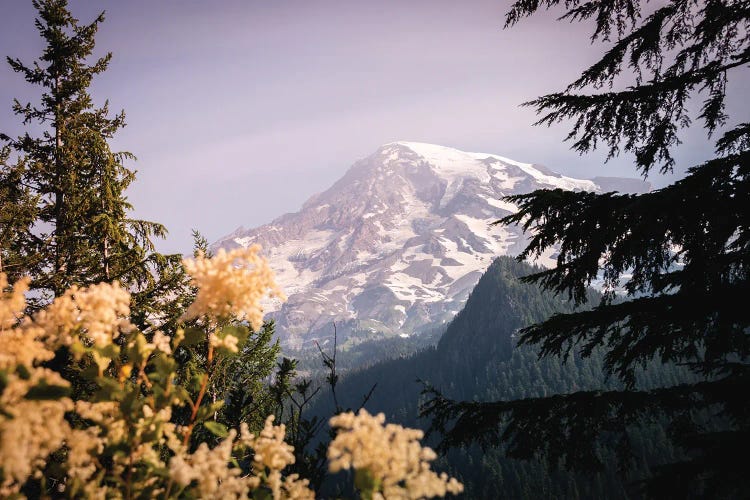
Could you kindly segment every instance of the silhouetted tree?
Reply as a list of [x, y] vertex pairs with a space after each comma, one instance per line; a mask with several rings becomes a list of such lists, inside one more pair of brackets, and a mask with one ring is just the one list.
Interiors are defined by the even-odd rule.
[[[630, 460], [629, 430], [645, 421], [669, 421], [669, 437], [683, 452], [683, 459], [656, 467], [644, 486], [647, 493], [658, 496], [744, 496], [746, 465], [742, 458], [750, 447], [750, 309], [747, 302], [750, 295], [750, 122], [729, 127], [725, 99], [729, 74], [750, 64], [750, 2], [731, 0], [670, 0], [654, 6], [638, 0], [519, 0], [506, 16], [507, 27], [542, 9], [562, 5], [566, 10], [561, 20], [594, 22], [593, 40], [611, 41], [611, 48], [562, 92], [550, 94], [528, 103], [543, 115], [538, 125], [572, 121], [573, 148], [583, 154], [603, 145], [611, 158], [622, 152], [633, 153], [636, 167], [645, 177], [653, 168], [668, 173], [675, 164], [672, 154], [680, 129], [690, 124], [691, 98], [704, 98], [698, 116], [709, 136], [720, 132], [713, 159], [689, 169], [684, 177], [668, 187], [639, 195], [542, 190], [508, 198], [520, 211], [497, 222], [522, 225], [532, 236], [520, 260], [558, 245], [557, 267], [530, 275], [525, 280], [569, 296], [580, 304], [587, 301], [586, 287], [599, 275], [603, 275], [605, 293], [597, 308], [560, 315], [522, 330], [519, 343], [539, 346], [541, 356], [576, 353], [587, 356], [599, 347], [605, 351], [605, 372], [625, 383], [625, 390], [586, 391], [548, 397], [489, 403], [457, 403], [437, 395], [424, 409], [445, 433], [444, 445], [503, 441], [510, 456], [525, 458], [544, 455], [554, 464], [589, 467], [600, 466], [599, 446], [605, 441], [618, 449], [623, 466]], [[655, 359], [666, 364], [683, 364], [694, 372], [698, 381], [648, 390], [638, 387], [635, 375], [641, 367]], [[629, 301], [615, 301], [615, 288], [624, 285]]]
[[[0, 133], [0, 140], [7, 142], [0, 156], [0, 203], [3, 208], [3, 237], [0, 243], [0, 256], [4, 268], [14, 277], [30, 274], [35, 298], [43, 302], [72, 286], [118, 280], [135, 292], [156, 286], [158, 270], [178, 261], [155, 253], [152, 238], [165, 236], [166, 230], [161, 224], [129, 218], [128, 212], [132, 209], [125, 196], [125, 191], [134, 178], [134, 173], [123, 164], [133, 156], [126, 152], [112, 152], [109, 143], [115, 133], [125, 125], [123, 112], [111, 116], [107, 102], [100, 109], [95, 106], [88, 90], [94, 77], [106, 70], [112, 55], [91, 59], [95, 44], [95, 34], [104, 18], [102, 13], [90, 24], [82, 25], [69, 12], [66, 0], [41, 0], [32, 2], [38, 13], [35, 25], [46, 45], [39, 59], [30, 64], [8, 57], [9, 66], [33, 85], [40, 86], [43, 90], [39, 104], [15, 102], [12, 108], [29, 130], [16, 138]], [[19, 160], [10, 165], [11, 152]]]

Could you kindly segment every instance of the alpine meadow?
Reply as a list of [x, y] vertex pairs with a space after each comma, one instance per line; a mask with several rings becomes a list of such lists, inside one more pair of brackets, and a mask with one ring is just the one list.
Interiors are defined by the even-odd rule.
[[746, 0], [467, 0], [257, 2], [253, 0], [87, 2], [83, 0], [18, 0], [0, 5], [0, 48], [8, 63], [0, 73], [0, 498], [420, 499], [442, 497], [476, 499], [749, 498], [745, 451], [750, 448], [750, 97], [750, 3]]

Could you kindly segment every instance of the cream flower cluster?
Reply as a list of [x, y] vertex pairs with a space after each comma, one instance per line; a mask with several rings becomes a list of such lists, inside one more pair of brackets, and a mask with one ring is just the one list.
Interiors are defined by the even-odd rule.
[[178, 454], [171, 458], [169, 464], [169, 470], [170, 476], [176, 484], [185, 487], [196, 481], [200, 498], [227, 498], [244, 499], [248, 498], [247, 494], [252, 486], [250, 479], [242, 476], [240, 468], [230, 468], [226, 465], [230, 462], [236, 431], [231, 430], [228, 437], [212, 450], [206, 443], [201, 443], [193, 454]]
[[171, 343], [171, 338], [167, 335], [162, 332], [163, 331], [157, 330], [154, 334], [150, 343], [146, 347], [151, 350], [158, 350], [164, 353], [168, 354], [172, 354]]
[[28, 477], [43, 467], [49, 454], [61, 447], [67, 437], [71, 435], [71, 429], [63, 416], [74, 407], [72, 401], [67, 398], [52, 400], [28, 400], [23, 398], [31, 388], [41, 383], [62, 386], [69, 384], [55, 372], [41, 367], [31, 371], [29, 378], [23, 378], [13, 374], [8, 375], [5, 387], [0, 396], [0, 460], [0, 470], [2, 470], [2, 483], [0, 483], [0, 497], [5, 498], [16, 495]]
[[430, 469], [430, 462], [437, 457], [432, 449], [420, 446], [419, 440], [424, 436], [422, 431], [393, 424], [384, 425], [386, 419], [382, 413], [374, 416], [362, 408], [356, 416], [352, 411], [333, 417], [330, 421], [331, 426], [340, 430], [328, 449], [329, 469], [333, 472], [353, 468], [359, 471], [366, 471], [373, 481], [375, 492], [385, 498], [414, 499], [436, 497], [443, 497], [448, 493], [457, 494], [463, 491], [463, 485], [453, 478], [449, 479], [445, 473], [438, 475]]
[[[22, 486], [32, 477], [39, 479], [52, 454], [63, 450], [65, 478], [59, 492], [90, 498], [122, 497], [120, 478], [128, 478], [126, 488], [132, 493], [163, 497], [244, 498], [251, 496], [308, 500], [315, 498], [308, 481], [295, 474], [283, 476], [282, 471], [295, 462], [294, 448], [285, 441], [285, 425], [273, 425], [273, 416], [268, 417], [261, 432], [253, 435], [244, 423], [213, 449], [203, 442], [190, 454], [186, 445], [193, 426], [179, 426], [172, 422], [172, 405], [184, 404], [172, 373], [160, 373], [158, 369], [172, 369], [168, 359], [185, 335], [180, 329], [172, 339], [161, 331], [154, 332], [150, 342], [129, 323], [130, 294], [117, 284], [101, 284], [86, 288], [72, 288], [32, 318], [23, 315], [28, 281], [20, 281], [11, 291], [5, 275], [0, 272], [0, 498], [21, 496]], [[371, 498], [424, 498], [460, 492], [463, 488], [456, 480], [430, 471], [429, 462], [436, 458], [432, 450], [420, 446], [421, 431], [384, 424], [384, 415], [372, 416], [363, 410], [356, 416], [350, 412], [333, 418], [330, 423], [340, 431], [328, 450], [332, 471], [351, 468], [372, 480], [368, 492]], [[200, 291], [190, 313], [217, 319], [241, 314], [257, 329], [262, 325], [262, 312], [258, 301], [268, 292], [281, 296], [265, 260], [258, 256], [258, 246], [185, 263]], [[78, 360], [89, 355], [100, 369], [92, 378], [111, 399], [73, 401], [64, 395], [71, 385], [59, 373], [42, 366], [60, 346], [68, 346]], [[240, 344], [235, 335], [208, 335], [214, 347], [236, 352]], [[253, 453], [251, 474], [245, 476], [236, 464], [236, 457]], [[73, 414], [81, 425], [72, 428], [67, 419]], [[144, 375], [151, 361], [157, 370]], [[137, 363], [138, 377], [131, 373]], [[116, 370], [105, 370], [114, 362]], [[113, 342], [122, 335], [125, 342]]]
[[[19, 281], [12, 291], [7, 292], [7, 277], [0, 272], [0, 370], [4, 371], [5, 382], [0, 393], [0, 466], [2, 477], [0, 484], [0, 497], [17, 496], [23, 483], [31, 476], [39, 474], [49, 455], [64, 446], [68, 449], [65, 463], [69, 477], [79, 480], [87, 488], [91, 485], [86, 482], [96, 473], [96, 456], [103, 450], [103, 441], [99, 436], [101, 429], [95, 426], [85, 429], [72, 429], [64, 416], [86, 402], [73, 403], [68, 397], [33, 399], [26, 398], [31, 390], [48, 387], [67, 388], [70, 384], [56, 372], [38, 365], [54, 357], [53, 348], [60, 345], [70, 345], [82, 338], [88, 344], [105, 346], [130, 327], [128, 320], [130, 295], [116, 284], [97, 285], [86, 289], [73, 288], [60, 297], [33, 318], [23, 316], [28, 279]], [[116, 435], [116, 425], [109, 429], [111, 435]], [[105, 490], [98, 488], [97, 495]]]
[[238, 338], [230, 334], [226, 334], [223, 338], [219, 338], [217, 335], [211, 335], [210, 340], [210, 344], [215, 348], [223, 348], [235, 353], [238, 352]]
[[277, 426], [273, 426], [274, 416], [270, 414], [265, 421], [264, 429], [256, 436], [250, 433], [246, 424], [241, 424], [241, 435], [240, 442], [254, 451], [253, 466], [254, 476], [259, 484], [263, 484], [270, 489], [274, 499], [286, 499], [313, 500], [315, 495], [308, 487], [309, 483], [308, 479], [300, 479], [297, 474], [288, 475], [282, 482], [281, 470], [295, 462], [294, 448], [284, 441], [286, 427], [283, 423]]
[[116, 282], [112, 284], [102, 283], [85, 288], [72, 287], [61, 296], [56, 298], [47, 308], [39, 312], [34, 318], [35, 325], [43, 329], [50, 340], [52, 346], [69, 345], [79, 338], [83, 339], [85, 343], [100, 347], [108, 346], [122, 333], [130, 331], [132, 327], [128, 319], [130, 312], [130, 294]]
[[31, 389], [43, 386], [69, 387], [69, 383], [56, 372], [36, 365], [54, 357], [54, 353], [48, 348], [45, 340], [56, 339], [58, 328], [48, 331], [44, 325], [23, 316], [25, 305], [25, 292], [28, 288], [28, 279], [19, 281], [11, 292], [1, 292], [7, 288], [7, 277], [0, 272], [0, 353], [0, 370], [6, 371], [5, 382], [0, 399], [0, 468], [3, 472], [0, 487], [0, 497], [16, 495], [29, 476], [37, 474], [44, 465], [48, 456], [66, 443], [69, 448], [67, 463], [71, 477], [86, 480], [95, 470], [89, 450], [100, 450], [100, 441], [90, 432], [71, 429], [65, 418], [65, 413], [74, 409], [74, 403], [68, 398], [34, 400], [25, 398]]
[[0, 331], [13, 327], [23, 315], [23, 311], [26, 305], [24, 292], [28, 291], [29, 282], [29, 278], [24, 278], [16, 282], [12, 290], [6, 292], [9, 286], [7, 277], [4, 273], [0, 273]]
[[285, 301], [285, 296], [274, 281], [273, 274], [265, 258], [259, 255], [260, 245], [253, 245], [247, 248], [238, 248], [227, 251], [221, 248], [213, 258], [207, 258], [201, 255], [194, 259], [183, 259], [183, 264], [191, 278], [191, 284], [199, 289], [195, 302], [191, 304], [185, 314], [186, 319], [199, 317], [205, 315], [215, 319], [234, 316], [248, 321], [255, 330], [262, 326], [263, 314], [260, 302], [267, 294]]
[[[303, 500], [314, 500], [314, 494], [308, 487], [308, 480], [300, 480], [295, 473], [282, 479], [281, 470], [294, 462], [293, 448], [284, 441], [285, 429], [283, 425], [273, 426], [273, 415], [266, 420], [264, 428], [258, 436], [249, 433], [246, 424], [242, 424], [240, 438], [235, 443], [236, 431], [230, 429], [228, 437], [212, 450], [204, 443], [200, 444], [194, 453], [179, 452], [169, 460], [170, 478], [179, 486], [186, 487], [195, 482], [201, 498], [224, 498], [247, 499], [249, 493], [260, 488], [268, 488], [274, 500], [290, 499]], [[241, 469], [226, 466], [232, 459], [232, 451], [236, 445], [252, 448], [254, 452], [253, 475], [241, 476]]]
[[[24, 295], [28, 288], [29, 279], [23, 279], [16, 283], [12, 290], [5, 292], [8, 287], [6, 274], [0, 273], [0, 370], [14, 370], [19, 364], [31, 369], [36, 362], [46, 361], [53, 358], [54, 354], [48, 350], [42, 338], [44, 334], [37, 329], [28, 327], [28, 318], [23, 318], [23, 311], [26, 304]], [[24, 325], [20, 324], [22, 319], [26, 320]]]
[[[83, 454], [88, 450], [91, 459], [95, 458], [105, 446], [120, 447], [124, 444], [134, 445], [130, 454], [120, 454], [115, 456], [111, 471], [120, 476], [126, 475], [131, 463], [135, 463], [152, 468], [166, 468], [160, 449], [167, 447], [178, 452], [184, 449], [178, 436], [178, 426], [170, 422], [172, 414], [170, 406], [155, 412], [148, 404], [142, 407], [140, 417], [129, 425], [121, 411], [120, 404], [112, 401], [94, 402], [80, 400], [75, 403], [76, 414], [97, 424], [84, 430], [90, 435], [84, 436], [82, 431], [76, 431], [82, 443], [69, 443], [68, 471], [70, 477], [78, 477], [85, 481], [91, 477], [84, 474], [90, 471], [90, 465], [87, 469]], [[75, 468], [74, 453], [78, 449], [82, 464]]]

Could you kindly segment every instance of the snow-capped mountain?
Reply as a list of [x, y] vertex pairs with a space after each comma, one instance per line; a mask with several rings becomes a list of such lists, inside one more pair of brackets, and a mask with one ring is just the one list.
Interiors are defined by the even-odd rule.
[[[489, 225], [517, 208], [500, 199], [504, 196], [545, 188], [598, 191], [648, 191], [648, 183], [630, 179], [602, 178], [584, 180], [565, 177], [538, 165], [522, 163], [493, 154], [471, 153], [425, 143], [399, 142], [384, 145], [372, 155], [355, 163], [330, 189], [309, 199], [297, 213], [283, 215], [269, 224], [248, 230], [241, 228], [212, 245], [214, 249], [260, 244], [289, 300], [284, 305], [269, 304], [267, 310], [277, 321], [277, 331], [286, 344], [298, 347], [310, 340], [332, 335], [334, 320], [340, 336], [380, 334], [405, 336], [450, 320], [463, 304], [491, 260], [498, 255], [517, 254], [526, 242], [518, 228]], [[550, 255], [543, 255], [538, 263], [553, 265]]]

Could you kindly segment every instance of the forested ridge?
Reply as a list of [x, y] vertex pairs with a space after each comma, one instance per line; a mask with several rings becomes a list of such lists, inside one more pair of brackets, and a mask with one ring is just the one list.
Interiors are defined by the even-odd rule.
[[[373, 385], [377, 384], [365, 406], [371, 413], [384, 412], [388, 420], [425, 429], [430, 428], [430, 418], [420, 418], [420, 405], [429, 398], [421, 393], [427, 383], [451, 399], [474, 401], [512, 400], [602, 389], [621, 390], [624, 385], [615, 379], [605, 377], [603, 355], [598, 351], [587, 359], [575, 354], [565, 361], [559, 357], [539, 359], [535, 349], [517, 345], [518, 333], [521, 328], [544, 320], [556, 313], [575, 311], [573, 303], [533, 285], [523, 283], [518, 279], [540, 269], [507, 257], [500, 257], [494, 261], [472, 292], [465, 306], [448, 326], [436, 347], [426, 349], [408, 357], [385, 361], [365, 369], [344, 374], [336, 387], [337, 399], [344, 406], [357, 407]], [[547, 497], [586, 498], [620, 498], [624, 496], [638, 496], [634, 482], [647, 470], [648, 464], [668, 462], [676, 456], [660, 425], [651, 425], [632, 432], [636, 453], [632, 471], [625, 477], [620, 476], [614, 466], [614, 444], [603, 442], [602, 456], [612, 458], [605, 469], [596, 473], [572, 472], [557, 468], [549, 469], [542, 460], [523, 461], [506, 457], [502, 448], [496, 445], [450, 449], [438, 466], [465, 482], [465, 498], [534, 498]], [[686, 370], [672, 366], [664, 367], [655, 362], [638, 374], [638, 387], [648, 388], [679, 383], [691, 377]], [[320, 396], [310, 413], [324, 415], [332, 409], [331, 395], [327, 392]], [[600, 295], [590, 289], [591, 299]], [[437, 444], [439, 436], [433, 435], [433, 444]], [[339, 359], [345, 358], [346, 352], [339, 354]]]

